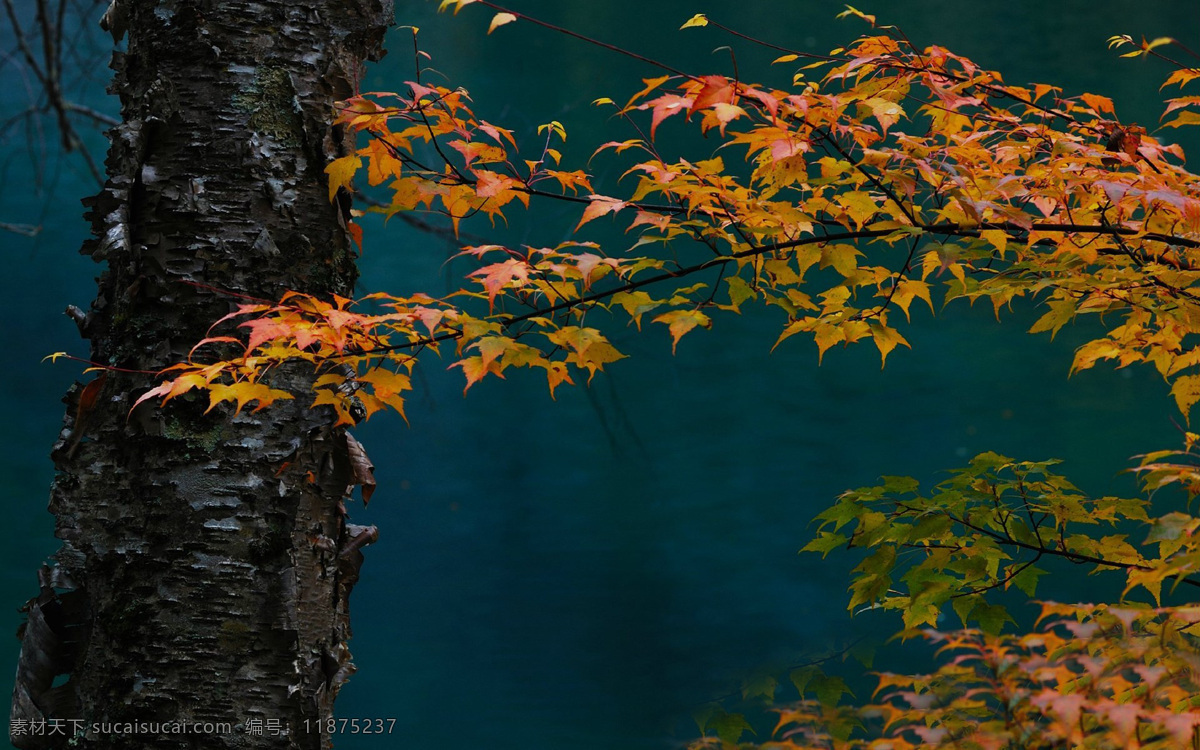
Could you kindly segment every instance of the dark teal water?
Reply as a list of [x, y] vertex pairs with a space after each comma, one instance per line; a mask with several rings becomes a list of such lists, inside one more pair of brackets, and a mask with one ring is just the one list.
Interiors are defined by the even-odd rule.
[[[1098, 370], [1066, 379], [1072, 351], [1086, 331], [1067, 329], [1055, 341], [1026, 335], [1027, 311], [996, 325], [989, 312], [959, 306], [937, 316], [917, 315], [905, 333], [915, 349], [894, 351], [884, 372], [871, 345], [830, 352], [818, 369], [814, 348], [798, 336], [768, 355], [781, 320], [763, 311], [719, 320], [713, 331], [689, 334], [673, 358], [665, 332], [611, 331], [620, 349], [631, 355], [585, 389], [565, 389], [551, 402], [540, 379], [520, 372], [461, 394], [462, 376], [431, 359], [421, 371], [409, 408], [410, 429], [391, 419], [359, 430], [381, 483], [369, 509], [354, 509], [354, 520], [382, 528], [353, 599], [358, 673], [338, 703], [341, 717], [396, 717], [395, 738], [345, 738], [337, 746], [512, 750], [660, 748], [690, 737], [688, 714], [705, 701], [737, 690], [746, 674], [800, 662], [860, 635], [886, 636], [897, 624], [883, 615], [848, 618], [844, 605], [848, 556], [798, 556], [812, 517], [844, 489], [871, 482], [880, 474], [911, 474], [929, 482], [983, 449], [1029, 458], [1060, 457], [1076, 482], [1092, 492], [1132, 492], [1131, 480], [1116, 475], [1134, 453], [1176, 444], [1172, 405], [1158, 376], [1146, 370]], [[55, 547], [44, 506], [51, 468], [46, 455], [60, 418], [59, 396], [76, 373], [70, 366], [37, 363], [50, 350], [83, 351], [61, 311], [67, 302], [87, 306], [95, 268], [75, 254], [84, 230], [76, 200], [93, 189], [65, 168], [53, 189], [29, 190], [30, 160], [17, 153], [5, 162], [0, 221], [42, 221], [46, 228], [36, 242], [0, 234], [8, 266], [0, 282], [9, 313], [2, 383], [9, 543], [0, 570], [10, 627], [21, 621], [13, 609], [33, 592], [35, 566]], [[1160, 67], [1106, 52], [1104, 40], [1114, 33], [1181, 36], [1200, 48], [1200, 13], [1192, 0], [1064, 2], [893, 2], [863, 9], [902, 26], [917, 43], [940, 43], [1004, 72], [1008, 82], [1042, 80], [1111, 95], [1127, 118], [1148, 122], [1158, 116]], [[588, 103], [599, 96], [626, 97], [656, 71], [517, 22], [485, 37], [490, 12], [476, 5], [452, 19], [416, 2], [398, 8], [399, 22], [417, 25], [435, 68], [473, 93], [478, 115], [530, 134], [536, 124], [557, 118], [569, 127], [568, 158], [583, 158], [608, 124]], [[837, 2], [514, 2], [513, 7], [680, 66], [728, 73], [727, 40], [708, 29], [675, 31], [695, 11], [778, 43], [823, 52], [861, 32], [859, 21], [835, 21]], [[449, 246], [395, 223], [368, 227], [363, 289], [447, 289]], [[546, 245], [563, 240], [577, 215], [554, 207], [531, 220], [515, 219], [506, 241]], [[395, 89], [411, 75], [411, 52], [403, 32], [396, 32], [393, 55], [371, 73], [366, 89]], [[1070, 579], [1049, 593], [1061, 598], [1089, 599], [1096, 579]], [[743, 79], [771, 56], [737, 45]], [[10, 671], [18, 648], [14, 640], [2, 653]], [[6, 107], [21, 94], [8, 86]]]

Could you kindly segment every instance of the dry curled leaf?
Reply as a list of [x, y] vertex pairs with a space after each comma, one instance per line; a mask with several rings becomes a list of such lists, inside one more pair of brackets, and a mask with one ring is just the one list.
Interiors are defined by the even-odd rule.
[[374, 466], [369, 459], [362, 445], [351, 434], [345, 433], [346, 444], [351, 471], [351, 486], [359, 484], [362, 488], [362, 495], [364, 507], [367, 505], [376, 487], [376, 482], [373, 472]]

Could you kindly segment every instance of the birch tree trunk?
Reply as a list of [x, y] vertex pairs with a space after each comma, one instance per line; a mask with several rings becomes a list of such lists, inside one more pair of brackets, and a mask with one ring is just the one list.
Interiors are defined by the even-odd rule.
[[49, 501], [62, 547], [40, 574], [40, 594], [29, 602], [11, 716], [11, 739], [18, 748], [319, 748], [331, 745], [325, 726], [337, 691], [350, 673], [348, 596], [374, 529], [347, 524], [341, 501], [363, 470], [348, 453], [357, 446], [323, 409], [309, 410], [311, 370], [271, 372], [270, 383], [297, 395], [260, 413], [208, 407], [207, 398], [180, 397], [163, 410], [147, 403], [129, 412], [136, 398], [155, 383], [149, 372], [186, 357], [211, 324], [247, 296], [274, 300], [288, 288], [317, 294], [350, 293], [357, 272], [341, 209], [329, 202], [323, 167], [347, 147], [330, 123], [333, 102], [354, 92], [364, 61], [381, 57], [383, 33], [391, 21], [390, 0], [115, 0], [104, 21], [115, 36], [127, 34], [127, 51], [114, 56], [112, 91], [120, 95], [123, 124], [111, 131], [106, 187], [88, 203], [95, 235], [81, 251], [105, 264], [90, 311], [70, 310], [90, 344], [92, 360], [117, 368], [70, 389], [63, 431], [52, 452], [57, 472]]

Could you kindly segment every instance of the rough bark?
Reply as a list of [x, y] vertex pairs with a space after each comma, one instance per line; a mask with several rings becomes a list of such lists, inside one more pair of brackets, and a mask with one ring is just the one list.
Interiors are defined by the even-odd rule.
[[[238, 414], [185, 395], [163, 409], [146, 403], [130, 414], [131, 405], [154, 381], [145, 373], [179, 360], [242, 295], [273, 299], [286, 290], [347, 294], [355, 281], [354, 257], [340, 210], [329, 202], [323, 167], [345, 149], [330, 122], [333, 102], [352, 93], [365, 60], [380, 57], [382, 36], [391, 19], [390, 0], [159, 0], [117, 0], [105, 18], [109, 30], [128, 35], [127, 51], [113, 58], [123, 123], [111, 132], [105, 189], [88, 203], [95, 236], [81, 251], [106, 265], [90, 312], [72, 311], [96, 362], [119, 368], [67, 393], [65, 426], [52, 453], [57, 472], [49, 502], [62, 548], [40, 575], [41, 593], [29, 602], [11, 717], [12, 742], [19, 748], [257, 747], [316, 748], [331, 745], [321, 720], [330, 718], [337, 689], [351, 672], [347, 597], [357, 575], [361, 546], [374, 539], [374, 529], [348, 525], [341, 502], [356, 474], [348, 459], [348, 434], [332, 427], [333, 414], [309, 409], [311, 372], [299, 368], [271, 373], [271, 383], [298, 396], [261, 412]], [[229, 735], [195, 729], [198, 721], [231, 725]]]

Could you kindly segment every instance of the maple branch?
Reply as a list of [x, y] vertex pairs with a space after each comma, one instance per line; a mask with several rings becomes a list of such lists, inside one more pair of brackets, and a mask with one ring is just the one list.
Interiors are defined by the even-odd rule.
[[894, 273], [891, 277], [891, 287], [885, 299], [878, 305], [868, 312], [855, 314], [857, 318], [863, 320], [882, 316], [885, 310], [889, 308], [899, 288], [899, 282], [907, 277], [912, 270], [912, 261], [920, 244], [919, 238], [915, 236], [909, 238], [909, 251], [900, 271]]
[[[1178, 40], [1174, 38], [1173, 43], [1178, 46], [1191, 56], [1200, 59], [1200, 55], [1195, 52]], [[1200, 69], [1192, 68], [1186, 68], [1192, 70], [1198, 70], [1200, 73]]]
[[[1195, 178], [1181, 166], [1156, 167], [1149, 158], [1182, 153], [1149, 140], [1139, 162], [1142, 127], [1114, 128], [1104, 117], [1114, 106], [1104, 97], [1054, 98], [1055, 110], [1032, 102], [1051, 87], [1012, 90], [996, 75], [946, 51], [922, 56], [901, 32], [863, 37], [821, 81], [829, 94], [810, 84], [794, 94], [742, 85], [734, 56], [734, 76], [690, 76], [657, 61], [481, 0], [447, 0], [441, 5], [480, 3], [502, 12], [491, 26], [519, 18], [669, 71], [635, 95], [619, 115], [653, 108], [650, 133], [671, 114], [702, 115], [701, 132], [720, 131], [723, 146], [747, 145], [747, 184], [716, 158], [697, 168], [682, 157], [668, 164], [635, 121], [641, 139], [604, 143], [592, 156], [612, 148], [647, 152], [630, 171], [646, 171], [631, 199], [660, 193], [668, 205], [644, 204], [592, 193], [592, 174], [562, 170], [551, 140], [567, 136], [558, 122], [550, 124], [537, 162], [523, 161], [512, 131], [475, 118], [465, 91], [411, 83], [412, 95], [391, 109], [357, 95], [346, 103], [337, 121], [376, 140], [328, 166], [331, 190], [344, 191], [366, 157], [371, 183], [397, 176], [388, 214], [417, 207], [450, 215], [456, 236], [460, 219], [479, 213], [504, 217], [505, 206], [536, 196], [588, 207], [572, 233], [593, 219], [632, 207], [640, 212], [625, 230], [651, 224], [631, 250], [646, 242], [667, 243], [658, 253], [625, 261], [562, 249], [579, 241], [522, 253], [491, 244], [469, 250], [481, 266], [441, 300], [378, 296], [398, 312], [381, 316], [346, 313], [354, 326], [345, 334], [343, 321], [313, 350], [314, 333], [292, 331], [290, 321], [269, 330], [274, 314], [321, 320], [325, 308], [285, 301], [248, 325], [254, 328], [243, 361], [220, 376], [241, 378], [253, 355], [264, 341], [293, 336], [306, 346], [263, 356], [271, 363], [293, 357], [354, 363], [412, 357], [440, 341], [456, 340], [467, 386], [511, 366], [545, 366], [551, 392], [577, 368], [593, 373], [621, 356], [600, 332], [582, 327], [596, 304], [615, 314], [621, 295], [664, 281], [678, 288], [667, 301], [641, 293], [620, 303], [639, 326], [644, 312], [666, 304], [670, 311], [653, 319], [669, 325], [673, 341], [710, 319], [703, 312], [726, 285], [734, 308], [751, 296], [787, 309], [789, 323], [780, 340], [803, 330], [813, 334], [821, 354], [834, 344], [873, 336], [884, 360], [903, 337], [885, 322], [893, 304], [907, 310], [915, 296], [931, 303], [929, 275], [938, 264], [954, 273], [945, 298], [989, 296], [997, 304], [1043, 289], [1051, 290], [1050, 310], [1033, 330], [1057, 329], [1087, 303], [1087, 312], [1141, 307], [1162, 318], [1190, 308], [1190, 274], [1171, 275], [1158, 262], [1193, 271], [1187, 250], [1200, 247], [1200, 237], [1187, 230]], [[1041, 553], [1056, 542], [1026, 504], [1036, 544], [1027, 543], [1018, 510], [997, 509], [998, 531], [976, 530]], [[803, 273], [816, 264], [836, 269], [818, 307], [805, 292]], [[828, 245], [846, 239], [874, 254], [881, 238], [891, 247], [881, 264], [858, 266], [858, 248]], [[678, 281], [710, 269], [718, 271], [708, 294]], [[890, 129], [901, 118], [930, 121], [924, 137]], [[959, 251], [927, 252], [918, 269], [913, 265], [926, 235]], [[697, 240], [714, 255], [700, 263], [689, 243], [682, 258], [674, 238]], [[532, 332], [545, 335], [553, 346], [512, 345]], [[1122, 566], [1078, 553], [1058, 553], [1071, 561]], [[726, 136], [726, 125], [742, 116], [751, 129]], [[866, 304], [846, 302], [873, 284], [873, 297]], [[1119, 131], [1098, 146], [1088, 131]], [[1116, 354], [1088, 350], [1087, 366]], [[406, 121], [404, 132], [389, 132], [390, 119]], [[669, 79], [676, 79], [653, 100], [646, 96]], [[928, 90], [930, 102], [909, 94], [909, 88]], [[510, 257], [493, 264], [489, 255], [499, 248]], [[1135, 347], [1116, 342], [1123, 361]], [[559, 185], [546, 191], [534, 186], [549, 178]], [[821, 178], [807, 175], [818, 156]], [[1094, 206], [1109, 197], [1095, 224]], [[1050, 116], [1073, 123], [1056, 129]], [[435, 172], [420, 162], [441, 160]], [[770, 256], [767, 265], [742, 261]], [[1002, 94], [1025, 108], [995, 100]], [[426, 142], [413, 151], [413, 133]], [[738, 38], [758, 41], [716, 24]]]
[[452, 163], [442, 150], [439, 141], [425, 112], [424, 107], [418, 107], [417, 112], [425, 126], [429, 136], [428, 141], [434, 148], [446, 166], [450, 168], [459, 180], [461, 184], [475, 184], [470, 180], [460, 173], [456, 166]]
[[[482, 236], [467, 232], [455, 232], [446, 226], [434, 224], [412, 215], [416, 210], [398, 212], [394, 217], [418, 230], [437, 236], [461, 248], [468, 246], [462, 240], [479, 244], [486, 244], [488, 240]], [[375, 208], [383, 209], [388, 205], [366, 194], [355, 188], [352, 192], [353, 198]]]
[[[961, 598], [967, 596], [976, 595], [1007, 586], [1007, 584], [1023, 572], [1037, 563], [1043, 555], [1039, 552], [1030, 560], [1013, 564], [1005, 568], [1005, 576], [985, 585], [973, 585], [970, 589], [950, 595], [949, 599]], [[967, 580], [962, 582], [967, 585]]]
[[508, 325], [533, 316], [592, 302], [648, 285], [682, 277], [743, 258], [755, 256], [779, 250], [846, 239], [864, 239], [885, 236], [896, 230], [868, 230], [826, 235], [751, 247], [747, 249], [724, 255], [674, 271], [670, 271], [640, 280], [629, 282], [617, 288], [595, 293], [573, 300], [566, 300], [537, 312], [504, 321], [502, 325]]
[[79, 362], [88, 365], [90, 369], [142, 375], [160, 375], [162, 371], [152, 371], [148, 370], [124, 368], [96, 362], [89, 359], [68, 354], [64, 352], [57, 352], [42, 359], [43, 361], [48, 359], [52, 361], [61, 358]]
[[[678, 269], [631, 281], [613, 288], [571, 299], [504, 319], [500, 324], [506, 328], [527, 320], [599, 301], [618, 294], [665, 281], [681, 278], [740, 259], [757, 256], [776, 251], [817, 244], [846, 240], [879, 238], [893, 234], [896, 229], [864, 229], [754, 246]], [[921, 224], [915, 226], [925, 232], [942, 235], [978, 237], [980, 229], [1002, 229], [1012, 232], [1042, 231], [1085, 232], [1104, 234], [1137, 234], [1136, 230], [1110, 226], [1054, 223], [1034, 223], [1029, 230], [1008, 222], [995, 223], [987, 222], [976, 225], [965, 226], [953, 223]], [[338, 355], [343, 358], [405, 350], [460, 338], [464, 334], [459, 329], [405, 343]], [[1200, 241], [1149, 234], [1144, 237], [1200, 248]]]
[[506, 8], [487, 0], [475, 0], [480, 4], [501, 12], [509, 13], [519, 19], [523, 19], [537, 25], [550, 30], [623, 55], [659, 68], [675, 75], [690, 79], [695, 79], [695, 77], [669, 65], [656, 60], [598, 40], [579, 33]]
[[[403, 152], [376, 133], [372, 132], [372, 137], [383, 144], [386, 150], [394, 157], [404, 162], [414, 165], [422, 172], [453, 180], [450, 184], [475, 185], [477, 181], [461, 174], [438, 147], [437, 151], [444, 161], [454, 172], [453, 177], [436, 172], [422, 164], [410, 155]], [[589, 204], [593, 202], [590, 198], [547, 191], [531, 187], [527, 182], [521, 185], [511, 187], [513, 191], [522, 193], [532, 196], [548, 198], [578, 204]], [[663, 215], [674, 215], [686, 213], [687, 209], [681, 206], [642, 203], [638, 202], [625, 202], [625, 206]]]
[[[590, 198], [553, 192], [532, 188], [514, 187], [513, 190], [526, 193], [531, 196], [547, 198], [579, 204], [589, 204], [593, 202]], [[626, 202], [625, 206], [663, 215], [675, 215], [686, 213], [687, 209], [681, 206], [642, 203], [638, 202]]]
[[1142, 232], [1136, 229], [1108, 224], [1092, 225], [1055, 222], [1033, 222], [1028, 229], [1012, 222], [982, 222], [972, 228], [963, 225], [950, 223], [922, 225], [918, 223], [917, 227], [933, 233], [961, 236], [977, 236], [979, 230], [990, 229], [1000, 229], [1010, 232], [1027, 234], [1032, 231], [1044, 232], [1083, 233], [1105, 234], [1116, 236], [1140, 236], [1146, 239], [1191, 248], [1200, 248], [1200, 241], [1178, 236], [1152, 232]]
[[[1007, 544], [1039, 554], [1047, 554], [1057, 556], [1077, 564], [1094, 564], [1100, 566], [1127, 570], [1154, 571], [1154, 567], [1133, 563], [1119, 562], [1068, 550], [1065, 544], [1064, 530], [1060, 528], [1060, 548], [1051, 548], [1029, 544], [1015, 539], [1006, 533], [1002, 535], [961, 518], [948, 511], [941, 511], [950, 519], [962, 525], [994, 540], [1001, 544]], [[1177, 575], [1177, 582], [1200, 588], [1200, 579]], [[915, 510], [904, 505], [907, 510]]]
[[[1052, 116], [1063, 119], [1074, 124], [1078, 124], [1078, 120], [1069, 114], [1057, 109], [1048, 108], [1008, 90], [1002, 86], [977, 81], [972, 78], [966, 77], [944, 68], [931, 70], [926, 67], [917, 67], [900, 62], [885, 62], [880, 64], [879, 68], [892, 68], [929, 75], [941, 76], [960, 83], [968, 83], [989, 93], [1011, 99], [1019, 103]], [[1103, 131], [1097, 128], [1088, 128], [1101, 134]]]
[[[1200, 297], [1187, 290], [1168, 283], [1156, 275], [1149, 273], [1145, 274], [1152, 284], [1166, 290], [1171, 293], [1194, 300], [1200, 300]], [[1132, 260], [1139, 269], [1144, 269], [1147, 261], [1140, 249], [1131, 248], [1120, 235], [1115, 235], [1118, 245], [1123, 253]], [[1107, 218], [1106, 213], [1102, 211], [1100, 215], [1101, 222], [1105, 226], [1112, 226]], [[1190, 269], [1191, 265], [1180, 262], [1174, 263], [1166, 262], [1178, 269], [1186, 266]]]
[[[1156, 57], [1173, 65], [1178, 69], [1183, 70], [1198, 70], [1152, 49], [1143, 48], [1143, 53]], [[1186, 51], [1194, 55], [1196, 55], [1176, 41], [1175, 43], [1182, 47]]]
[[827, 61], [840, 61], [846, 59], [833, 56], [804, 52], [770, 43], [743, 33], [717, 22], [706, 16], [707, 25], [713, 26], [736, 37], [767, 48], [806, 58]]
[[[1041, 535], [1041, 527], [1050, 514], [1044, 511], [1040, 520], [1035, 520], [1033, 513], [1033, 509], [1029, 502], [1026, 492], [1023, 478], [1018, 483], [1018, 492], [1022, 499], [1022, 505], [1025, 510], [1028, 521], [1037, 541], [1039, 546], [1044, 547], [1045, 543]], [[994, 484], [991, 487], [992, 494], [996, 496], [996, 488]]]
[[[684, 277], [740, 259], [759, 255], [778, 250], [848, 239], [868, 239], [889, 235], [896, 230], [864, 230], [805, 238], [755, 247], [709, 259], [703, 262], [626, 283], [617, 287], [561, 302], [518, 315], [507, 317], [499, 323], [506, 328], [529, 319], [584, 305], [652, 284]], [[400, 351], [460, 338], [464, 333], [457, 329], [441, 334], [422, 338], [414, 341], [372, 349], [365, 349], [338, 355], [337, 358], [348, 358], [394, 351]]]
[[887, 196], [909, 220], [911, 224], [915, 226], [919, 223], [911, 209], [902, 202], [892, 189], [876, 176], [867, 171], [860, 162], [843, 149], [833, 136], [828, 129], [819, 126], [812, 129], [821, 137], [822, 143], [827, 143], [873, 185]]

